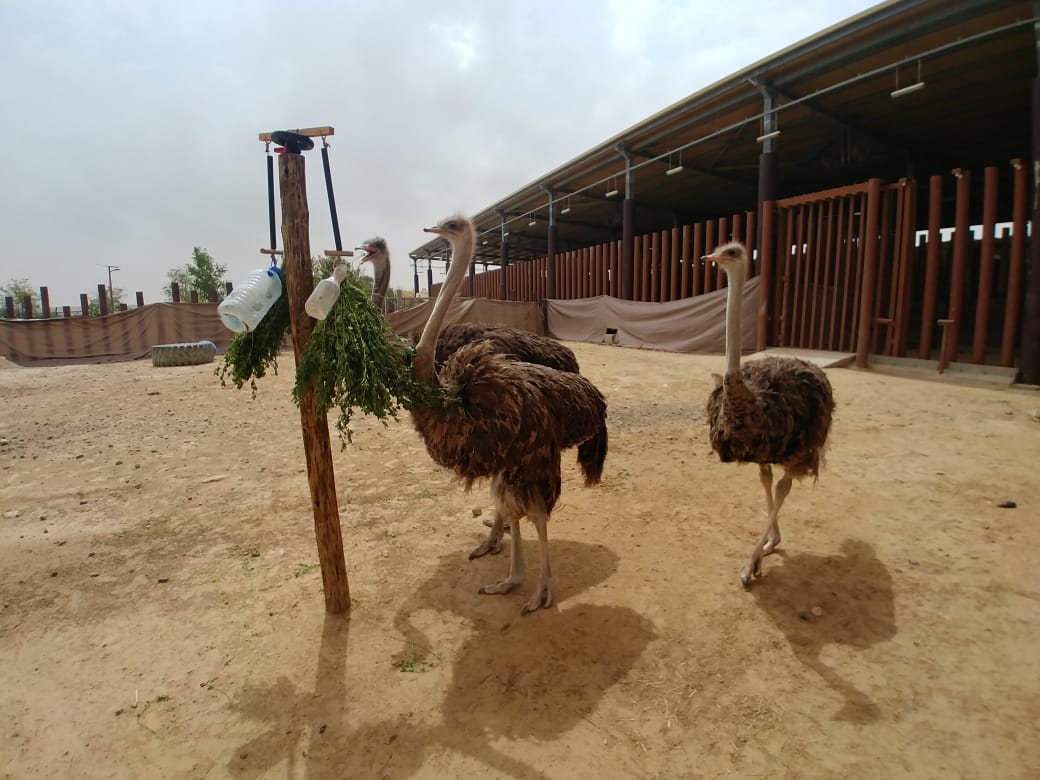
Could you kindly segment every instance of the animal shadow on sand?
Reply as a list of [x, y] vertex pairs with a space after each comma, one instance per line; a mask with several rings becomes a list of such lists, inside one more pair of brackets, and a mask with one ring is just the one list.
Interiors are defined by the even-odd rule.
[[493, 580], [503, 560], [490, 558], [491, 567], [467, 564], [463, 551], [443, 556], [433, 575], [418, 585], [394, 619], [410, 655], [431, 645], [409, 617], [421, 609], [461, 614], [471, 618], [473, 631], [453, 653], [451, 675], [441, 702], [433, 702], [427, 712], [379, 720], [379, 713], [351, 713], [351, 688], [365, 684], [364, 679], [347, 679], [346, 665], [348, 618], [326, 616], [313, 692], [301, 690], [284, 678], [258, 689], [244, 691], [233, 704], [244, 716], [270, 722], [268, 730], [235, 749], [226, 767], [237, 777], [267, 777], [274, 767], [287, 760], [286, 776], [314, 778], [370, 777], [395, 780], [412, 776], [429, 761], [437, 767], [446, 753], [458, 753], [484, 765], [490, 775], [523, 778], [543, 778], [539, 770], [497, 748], [496, 740], [560, 740], [592, 712], [605, 693], [626, 675], [656, 635], [651, 622], [629, 608], [575, 603], [574, 595], [607, 578], [617, 567], [617, 556], [602, 545], [556, 541], [553, 559], [561, 575], [553, 592], [563, 608], [542, 609], [522, 618], [519, 613], [524, 596], [482, 596], [477, 593], [478, 582]]
[[750, 589], [757, 603], [785, 635], [799, 660], [844, 697], [845, 703], [834, 719], [858, 723], [873, 722], [880, 718], [880, 710], [872, 700], [819, 658], [823, 647], [832, 643], [862, 649], [893, 638], [896, 632], [892, 578], [886, 566], [876, 557], [874, 549], [865, 541], [847, 539], [841, 545], [841, 555], [788, 554], [779, 548], [773, 557], [782, 557], [784, 562], [781, 566], [772, 565], [767, 568], [767, 576]]

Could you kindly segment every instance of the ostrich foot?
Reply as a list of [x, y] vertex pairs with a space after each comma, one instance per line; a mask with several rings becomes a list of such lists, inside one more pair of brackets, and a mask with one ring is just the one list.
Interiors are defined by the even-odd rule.
[[749, 587], [754, 578], [762, 576], [761, 565], [761, 555], [753, 555], [745, 564], [741, 571], [740, 579], [744, 587]]
[[539, 583], [534, 593], [521, 610], [521, 615], [525, 615], [540, 608], [552, 606], [553, 598], [551, 590], [551, 579]]
[[778, 529], [775, 534], [771, 532], [767, 533], [763, 547], [763, 554], [766, 555], [772, 554], [779, 545], [781, 541], [781, 536]]
[[491, 584], [480, 586], [478, 593], [487, 595], [498, 595], [505, 594], [510, 592], [521, 583], [522, 578], [506, 577], [498, 582]]
[[471, 551], [469, 555], [470, 560], [489, 554], [497, 554], [501, 552], [502, 546], [501, 532], [497, 533], [493, 529], [487, 539]]

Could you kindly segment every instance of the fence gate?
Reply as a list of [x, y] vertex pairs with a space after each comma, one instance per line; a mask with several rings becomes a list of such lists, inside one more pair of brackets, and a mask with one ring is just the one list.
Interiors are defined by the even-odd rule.
[[877, 180], [777, 201], [775, 271], [771, 312], [775, 312], [768, 341], [779, 346], [847, 352], [854, 352], [864, 348], [871, 353], [896, 355], [905, 352], [911, 296], [910, 286], [915, 217], [915, 183], [910, 179], [887, 185]]

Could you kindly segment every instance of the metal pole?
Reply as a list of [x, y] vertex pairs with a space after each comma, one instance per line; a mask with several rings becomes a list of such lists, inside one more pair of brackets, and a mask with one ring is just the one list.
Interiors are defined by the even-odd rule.
[[325, 181], [331, 216], [334, 237], [335, 247], [337, 251], [342, 251], [342, 246], [332, 181], [328, 151], [328, 144], [323, 142], [321, 152]]

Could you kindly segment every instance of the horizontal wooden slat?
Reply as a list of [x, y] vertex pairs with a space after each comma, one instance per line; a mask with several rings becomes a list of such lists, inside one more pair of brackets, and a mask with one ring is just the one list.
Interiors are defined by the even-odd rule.
[[[334, 135], [334, 128], [330, 126], [322, 126], [324, 127], [302, 128], [292, 129], [287, 131], [308, 137], [315, 137], [330, 136]], [[272, 142], [272, 132], [263, 132], [259, 133], [259, 140], [262, 142]]]

